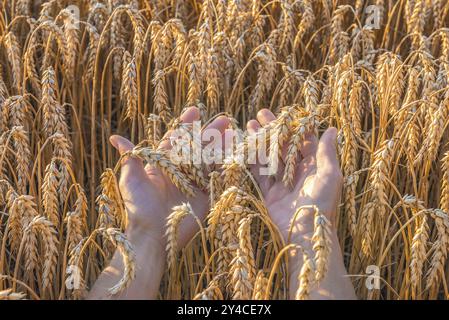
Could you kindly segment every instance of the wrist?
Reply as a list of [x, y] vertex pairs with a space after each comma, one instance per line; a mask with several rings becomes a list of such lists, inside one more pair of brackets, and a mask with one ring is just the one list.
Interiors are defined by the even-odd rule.
[[144, 226], [138, 225], [140, 224], [129, 223], [126, 229], [125, 233], [128, 239], [134, 247], [136, 251], [143, 250], [148, 250], [148, 248], [158, 251], [161, 255], [165, 255], [165, 238], [161, 232], [154, 230], [152, 230]]
[[[285, 240], [289, 243], [296, 244], [302, 246], [306, 246], [311, 243], [312, 238], [315, 230], [315, 211], [312, 209], [304, 208], [295, 216], [291, 219], [288, 227], [285, 233]], [[330, 222], [329, 230], [330, 230], [332, 236], [337, 234], [337, 229], [334, 222], [335, 211], [328, 212], [321, 212]], [[295, 219], [293, 222], [293, 218]]]
[[[291, 244], [296, 245], [295, 249], [290, 250], [289, 255], [289, 266], [288, 268], [291, 273], [294, 270], [299, 270], [303, 263], [303, 253], [305, 252], [312, 260], [315, 254], [313, 248], [314, 244], [312, 240], [313, 235], [313, 231], [308, 232], [292, 234], [291, 237]], [[340, 251], [340, 246], [339, 244], [337, 230], [331, 228], [330, 233], [330, 238], [331, 242], [330, 247], [331, 253], [338, 252]]]

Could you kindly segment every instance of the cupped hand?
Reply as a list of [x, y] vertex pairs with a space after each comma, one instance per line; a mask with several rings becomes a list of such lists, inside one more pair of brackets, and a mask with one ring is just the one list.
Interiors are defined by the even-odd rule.
[[[158, 242], [163, 244], [167, 216], [171, 213], [172, 208], [185, 202], [189, 202], [195, 214], [202, 220], [206, 214], [209, 206], [208, 193], [195, 187], [194, 197], [186, 197], [170, 180], [161, 170], [149, 165], [144, 166], [143, 162], [136, 158], [126, 157], [122, 160], [119, 187], [128, 215], [129, 226], [127, 231], [144, 233]], [[186, 217], [181, 224], [179, 232], [179, 246], [185, 245], [194, 234], [197, 229], [197, 225], [193, 217]], [[120, 136], [115, 135], [110, 138], [110, 142], [122, 155], [133, 149], [134, 145], [128, 140]], [[186, 124], [200, 120], [199, 110], [195, 107], [190, 107], [181, 115], [180, 120]], [[230, 122], [226, 116], [220, 116], [208, 125], [206, 129], [218, 129], [223, 135]], [[159, 148], [169, 151], [172, 145], [169, 139], [164, 139]], [[170, 138], [170, 131], [165, 135]]]
[[[316, 206], [335, 226], [335, 217], [339, 201], [342, 183], [342, 176], [337, 158], [336, 145], [336, 138], [337, 132], [335, 128], [328, 128], [319, 141], [314, 134], [307, 134], [300, 147], [299, 154], [292, 187], [284, 185], [282, 179], [284, 171], [283, 162], [279, 161], [279, 167], [275, 176], [262, 175], [260, 171], [261, 165], [257, 164], [252, 166], [251, 170], [263, 194], [266, 206], [273, 222], [277, 225], [282, 234], [287, 242], [291, 230], [291, 241], [297, 241], [301, 244], [308, 240], [313, 232], [314, 222], [313, 210], [309, 209], [302, 210], [293, 223], [292, 219], [299, 207]], [[257, 116], [257, 120], [250, 120], [247, 124], [247, 131], [254, 134], [265, 127], [277, 118], [267, 109], [262, 109]], [[283, 150], [283, 157], [286, 153], [287, 144]]]

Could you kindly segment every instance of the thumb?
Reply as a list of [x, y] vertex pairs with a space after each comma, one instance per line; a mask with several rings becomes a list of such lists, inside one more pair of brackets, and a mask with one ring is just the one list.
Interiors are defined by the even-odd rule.
[[318, 175], [322, 177], [331, 176], [341, 176], [339, 162], [337, 156], [336, 143], [337, 133], [337, 129], [333, 127], [329, 127], [322, 136], [319, 142], [316, 155], [317, 165], [317, 171]]
[[[129, 181], [130, 178], [138, 178], [145, 177], [146, 173], [144, 168], [143, 163], [140, 159], [128, 157], [122, 160], [121, 169], [121, 179], [126, 179], [123, 181]], [[114, 147], [114, 148], [118, 150], [121, 156], [127, 152], [133, 150], [134, 144], [127, 139], [121, 136], [117, 135], [110, 136], [110, 142]]]

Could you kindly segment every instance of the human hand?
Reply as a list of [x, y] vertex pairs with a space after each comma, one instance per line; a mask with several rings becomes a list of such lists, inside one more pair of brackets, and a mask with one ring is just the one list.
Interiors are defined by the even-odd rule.
[[[166, 227], [166, 220], [173, 207], [188, 201], [197, 217], [203, 219], [208, 210], [209, 203], [207, 193], [203, 190], [195, 188], [193, 197], [186, 197], [161, 170], [150, 165], [144, 166], [142, 160], [125, 156], [122, 161], [121, 172], [119, 187], [128, 215], [128, 225], [126, 229], [126, 233], [134, 248], [137, 265], [135, 279], [123, 294], [115, 296], [114, 298], [139, 299], [156, 299], [165, 264], [165, 249], [166, 239], [164, 235]], [[108, 288], [118, 281], [124, 267], [121, 255], [117, 251], [111, 261], [98, 278], [89, 294], [88, 299], [101, 299], [110, 298]], [[179, 226], [178, 235], [178, 243], [180, 247], [185, 246], [198, 228], [193, 217], [187, 215]], [[119, 136], [112, 136], [110, 140], [112, 145], [123, 155], [134, 149], [134, 145], [128, 140]], [[214, 129], [219, 131], [223, 135], [230, 122], [227, 117], [222, 116], [215, 119], [205, 130]], [[181, 122], [188, 124], [200, 119], [200, 114], [198, 108], [190, 107], [180, 117]], [[169, 132], [158, 148], [168, 151], [171, 147], [170, 138], [174, 132]]]
[[[314, 205], [331, 223], [330, 230], [331, 246], [327, 272], [319, 283], [311, 289], [310, 298], [315, 299], [356, 299], [353, 286], [347, 275], [338, 241], [335, 219], [341, 191], [342, 181], [342, 176], [339, 166], [336, 149], [336, 137], [337, 133], [335, 128], [328, 128], [319, 141], [314, 134], [306, 134], [305, 138], [300, 147], [300, 155], [298, 160], [292, 188], [285, 186], [282, 180], [284, 169], [282, 161], [279, 165], [277, 175], [273, 177], [261, 175], [259, 171], [261, 164], [255, 164], [251, 170], [262, 192], [268, 212], [272, 220], [276, 224], [284, 238], [294, 244], [300, 246], [309, 257], [313, 255], [313, 245], [312, 238], [314, 231]], [[290, 298], [297, 297], [296, 292], [299, 285], [298, 275], [304, 263], [302, 254], [297, 250], [290, 250], [289, 272]], [[268, 110], [264, 109], [257, 114], [257, 120], [252, 120], [247, 123], [247, 128], [250, 134], [256, 132], [277, 118]], [[283, 145], [283, 157], [286, 153], [288, 147]], [[297, 216], [296, 212], [303, 207], [307, 207], [300, 210]]]
[[[160, 169], [148, 165], [144, 166], [141, 160], [129, 157], [122, 160], [119, 188], [127, 210], [129, 223], [127, 233], [142, 233], [164, 246], [164, 235], [167, 216], [170, 214], [172, 208], [184, 202], [189, 202], [195, 214], [202, 220], [206, 214], [209, 206], [208, 193], [195, 187], [194, 197], [186, 197], [170, 180]], [[179, 243], [180, 247], [184, 246], [194, 234], [197, 227], [193, 217], [186, 217], [180, 225], [179, 234]], [[122, 155], [134, 148], [133, 144], [128, 140], [120, 136], [111, 136], [110, 142]], [[219, 116], [204, 130], [213, 129], [219, 130], [223, 135], [230, 122], [226, 116]], [[183, 123], [188, 124], [200, 119], [199, 108], [191, 107], [182, 114], [180, 119]], [[168, 151], [172, 147], [168, 138], [161, 143], [160, 148]], [[169, 132], [165, 137], [171, 137]]]
[[[313, 133], [306, 134], [305, 139], [300, 147], [300, 158], [297, 162], [297, 166], [293, 183], [293, 187], [285, 186], [282, 180], [284, 167], [280, 160], [277, 176], [273, 177], [260, 174], [259, 170], [261, 165], [257, 164], [252, 167], [252, 172], [263, 194], [266, 206], [273, 222], [277, 225], [285, 240], [287, 240], [291, 229], [291, 240], [305, 246], [313, 231], [314, 223], [313, 209], [302, 209], [293, 224], [291, 220], [298, 208], [314, 205], [331, 221], [332, 228], [335, 232], [335, 216], [340, 197], [342, 182], [342, 176], [337, 158], [336, 145], [336, 138], [337, 132], [335, 128], [329, 128], [323, 135], [319, 141]], [[267, 109], [262, 109], [257, 116], [257, 120], [251, 120], [246, 124], [249, 134], [256, 132], [277, 118]]]

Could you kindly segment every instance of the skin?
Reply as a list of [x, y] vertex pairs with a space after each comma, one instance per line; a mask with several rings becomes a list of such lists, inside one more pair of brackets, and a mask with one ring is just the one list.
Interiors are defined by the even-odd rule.
[[[128, 158], [123, 160], [120, 181], [120, 189], [129, 217], [129, 224], [126, 231], [126, 235], [134, 246], [137, 262], [136, 278], [127, 290], [113, 297], [108, 294], [108, 288], [112, 287], [120, 278], [123, 270], [120, 254], [116, 252], [110, 263], [97, 280], [89, 294], [88, 299], [156, 299], [164, 269], [166, 257], [165, 249], [166, 241], [164, 234], [166, 218], [170, 213], [172, 207], [188, 201], [199, 218], [203, 219], [209, 210], [208, 194], [201, 190], [196, 190], [194, 198], [187, 199], [170, 181], [161, 171], [148, 165], [145, 168], [141, 160]], [[285, 187], [282, 181], [283, 166], [279, 168], [277, 176], [270, 178], [259, 174], [260, 164], [253, 165], [251, 169], [261, 189], [270, 216], [286, 240], [292, 224], [291, 242], [299, 245], [313, 254], [310, 239], [313, 232], [313, 212], [307, 209], [302, 211], [296, 220], [292, 223], [292, 218], [298, 207], [314, 204], [319, 207], [330, 221], [334, 221], [339, 200], [342, 180], [335, 148], [336, 128], [330, 128], [323, 135], [319, 142], [314, 135], [308, 135], [300, 148], [301, 157], [297, 162], [297, 171], [292, 188]], [[319, 286], [312, 288], [311, 299], [355, 299], [354, 289], [346, 273], [336, 231], [332, 224], [332, 249], [329, 264], [329, 271]], [[302, 255], [293, 250], [290, 254], [290, 297], [294, 298], [297, 286], [297, 277], [302, 265]], [[185, 246], [198, 229], [192, 217], [187, 217], [181, 224], [179, 232], [179, 247]], [[259, 112], [256, 120], [248, 121], [247, 128], [250, 133], [254, 133], [276, 118], [269, 110], [265, 109]], [[121, 154], [133, 149], [134, 145], [124, 137], [112, 136], [110, 142]], [[223, 116], [214, 120], [207, 128], [219, 129], [224, 139], [230, 120]], [[180, 117], [185, 124], [200, 119], [199, 109], [193, 107], [186, 110]], [[166, 139], [161, 146], [166, 149], [170, 149], [170, 143]]]

